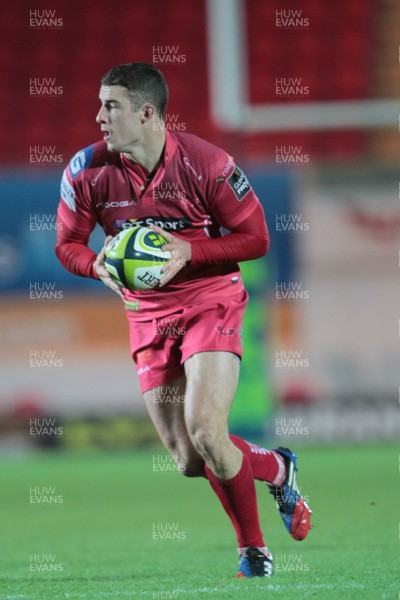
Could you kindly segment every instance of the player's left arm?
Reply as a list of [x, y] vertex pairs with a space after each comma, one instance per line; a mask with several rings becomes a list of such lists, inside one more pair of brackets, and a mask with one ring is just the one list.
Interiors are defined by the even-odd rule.
[[203, 242], [194, 241], [191, 245], [192, 258], [191, 265], [239, 262], [256, 259], [263, 256], [267, 253], [270, 242], [269, 234], [265, 218], [264, 210], [257, 199], [252, 208], [251, 212], [244, 216], [242, 220], [229, 224], [229, 218], [222, 225], [231, 232], [218, 238], [210, 239]]
[[261, 257], [268, 251], [270, 239], [263, 209], [259, 200], [251, 186], [246, 175], [234, 162], [232, 158], [228, 156], [228, 164], [225, 157], [223, 161], [219, 156], [209, 181], [207, 192], [210, 213], [218, 224], [230, 232], [226, 235], [205, 241], [196, 241], [192, 243], [192, 265], [248, 261]]
[[243, 172], [232, 163], [231, 173], [225, 178], [220, 177], [216, 179], [217, 187], [212, 190], [210, 205], [211, 211], [216, 221], [231, 232], [221, 237], [198, 241], [188, 242], [156, 227], [151, 227], [166, 238], [169, 243], [162, 248], [171, 252], [171, 259], [164, 268], [164, 275], [161, 280], [161, 285], [166, 285], [189, 261], [194, 266], [208, 264], [240, 262], [255, 259], [265, 255], [268, 250], [270, 238], [263, 209], [257, 197]]
[[150, 225], [151, 229], [159, 234], [169, 242], [162, 247], [162, 251], [169, 251], [171, 255], [169, 260], [162, 269], [163, 274], [160, 281], [160, 287], [167, 284], [187, 263], [191, 262], [192, 256], [192, 244], [178, 237], [171, 234], [158, 226]]

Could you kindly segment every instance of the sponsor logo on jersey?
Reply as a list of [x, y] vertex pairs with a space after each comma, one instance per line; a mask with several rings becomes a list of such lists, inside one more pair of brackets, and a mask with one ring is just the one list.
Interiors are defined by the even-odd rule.
[[125, 305], [125, 309], [128, 311], [132, 311], [136, 312], [139, 311], [140, 307], [140, 302], [138, 301], [125, 300], [127, 299], [124, 300]]
[[96, 209], [99, 208], [105, 209], [112, 208], [116, 208], [134, 206], [136, 205], [136, 201], [132, 199], [127, 199], [129, 200], [117, 201], [101, 202], [96, 204]]
[[68, 179], [65, 170], [62, 177], [61, 186], [61, 198], [72, 211], [76, 213], [75, 193], [73, 188]]
[[236, 197], [239, 202], [243, 200], [243, 199], [250, 190], [250, 185], [248, 180], [246, 176], [240, 168], [236, 166], [236, 167], [230, 176], [227, 180], [228, 183], [232, 189]]
[[71, 161], [69, 166], [72, 177], [76, 178], [78, 174], [88, 167], [93, 157], [93, 145], [80, 151], [72, 157]]
[[91, 186], [95, 186], [103, 174], [106, 169], [108, 165], [107, 161], [100, 169], [98, 173], [96, 175], [91, 181]]
[[230, 329], [222, 327], [223, 326], [218, 325], [217, 327], [216, 325], [216, 330], [223, 336], [231, 336], [235, 334], [236, 332], [237, 331], [233, 328], [230, 328]]
[[183, 159], [184, 164], [188, 167], [190, 171], [194, 174], [198, 181], [201, 181], [202, 177], [202, 175], [199, 175], [191, 164], [188, 157], [185, 156]]
[[137, 371], [138, 375], [140, 376], [147, 372], [149, 372], [151, 369], [152, 368], [147, 365], [140, 367]]
[[225, 178], [230, 170], [232, 166], [234, 166], [233, 158], [230, 155], [228, 161], [226, 164], [222, 173], [222, 177]]
[[155, 216], [151, 216], [138, 219], [117, 219], [114, 223], [116, 229], [121, 230], [136, 226], [150, 227], [150, 225], [154, 225], [166, 230], [167, 231], [180, 231], [192, 227], [192, 222], [187, 219], [180, 219], [166, 218]]

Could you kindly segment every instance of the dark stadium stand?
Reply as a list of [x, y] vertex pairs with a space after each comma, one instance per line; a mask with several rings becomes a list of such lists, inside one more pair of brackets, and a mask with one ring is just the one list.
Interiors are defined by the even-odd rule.
[[[104, 0], [77, 3], [60, 0], [56, 5], [56, 12], [63, 20], [63, 28], [42, 30], [29, 27], [30, 2], [24, 0], [2, 7], [2, 31], [3, 46], [0, 63], [3, 80], [11, 83], [7, 88], [1, 87], [0, 96], [4, 114], [11, 116], [2, 122], [4, 141], [0, 150], [1, 164], [28, 164], [30, 145], [57, 145], [57, 151], [67, 158], [78, 149], [98, 139], [98, 129], [94, 121], [98, 106], [97, 89], [100, 76], [114, 64], [139, 60], [153, 62], [155, 54], [168, 80], [171, 93], [169, 112], [189, 130], [219, 144], [226, 145], [232, 138], [217, 129], [210, 116], [208, 80], [206, 12], [205, 0], [198, 0], [194, 11], [193, 3], [151, 0], [144, 2], [119, 1], [117, 10], [111, 11], [109, 3]], [[344, 3], [323, 3], [313, 0], [302, 3], [301, 18], [309, 20], [306, 28], [276, 27], [276, 5], [260, 0], [245, 2], [249, 65], [250, 97], [252, 103], [288, 102], [294, 99], [276, 96], [276, 77], [300, 78], [309, 91], [307, 97], [295, 98], [299, 102], [370, 98], [378, 80], [374, 71], [374, 46], [379, 0], [349, 0]], [[276, 145], [299, 145], [315, 159], [361, 158], [371, 149], [370, 138], [364, 131], [333, 132], [259, 133], [240, 137], [240, 143], [233, 144], [245, 159], [273, 158]], [[30, 78], [54, 78], [63, 91], [58, 97], [31, 97]], [[165, 64], [160, 61], [166, 48], [173, 48], [181, 63]], [[24, 41], [14, 33], [26, 22]], [[281, 10], [294, 11], [290, 2]]]

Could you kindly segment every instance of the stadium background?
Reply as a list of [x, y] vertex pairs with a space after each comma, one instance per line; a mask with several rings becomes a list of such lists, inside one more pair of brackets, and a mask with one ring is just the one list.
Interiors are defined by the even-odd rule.
[[[173, 131], [189, 131], [227, 149], [247, 173], [264, 206], [271, 234], [271, 251], [265, 259], [242, 266], [251, 299], [245, 322], [245, 355], [240, 386], [232, 416], [232, 430], [270, 443], [315, 449], [317, 443], [337, 453], [355, 444], [394, 440], [399, 433], [399, 303], [400, 221], [397, 166], [400, 148], [397, 105], [400, 89], [398, 72], [399, 6], [392, 0], [349, 0], [344, 3], [322, 3], [317, 0], [266, 2], [262, 0], [187, 0], [120, 0], [113, 8], [106, 1], [33, 3], [24, 0], [1, 7], [1, 104], [3, 108], [0, 183], [2, 215], [0, 222], [0, 448], [4, 461], [39, 448], [135, 450], [138, 446], [152, 449], [156, 438], [145, 414], [129, 352], [125, 315], [118, 298], [100, 284], [72, 276], [63, 270], [54, 254], [60, 174], [74, 153], [100, 138], [96, 121], [99, 79], [112, 65], [137, 60], [152, 62], [164, 72], [171, 92], [166, 125]], [[95, 250], [101, 247], [104, 233], [96, 230], [90, 244]], [[394, 474], [397, 457], [391, 450]]]
[[[395, 118], [382, 102], [363, 126], [304, 130], [295, 108], [320, 101], [323, 122], [329, 122], [330, 103], [339, 100], [342, 114], [351, 114], [351, 101], [395, 99], [399, 92], [395, 38], [397, 33], [390, 3], [352, 0], [341, 7], [308, 1], [299, 8], [289, 2], [276, 5], [256, 0], [244, 3], [235, 23], [233, 9], [239, 12], [240, 2], [119, 2], [118, 11], [110, 12], [106, 2], [84, 3], [77, 18], [75, 4], [59, 2], [52, 8], [32, 8], [28, 1], [2, 8], [3, 39], [7, 40], [1, 57], [5, 86], [2, 92], [4, 142], [0, 149], [3, 216], [0, 226], [1, 266], [1, 408], [8, 414], [71, 418], [144, 413], [129, 355], [125, 317], [117, 298], [98, 284], [66, 274], [53, 254], [60, 173], [74, 153], [100, 138], [95, 120], [99, 78], [114, 64], [139, 59], [152, 62], [164, 70], [172, 93], [166, 123], [171, 130], [190, 131], [226, 148], [248, 173], [265, 209], [272, 237], [271, 252], [265, 260], [242, 266], [253, 299], [247, 315], [243, 377], [232, 419], [234, 427], [283, 436], [286, 430], [301, 440], [392, 436], [399, 432], [394, 415], [398, 385], [398, 274], [399, 220], [396, 164], [400, 144]], [[244, 107], [237, 123], [227, 118], [234, 102], [236, 82], [229, 78], [230, 68], [234, 75], [240, 69], [241, 102], [253, 107], [291, 104], [295, 130], [283, 130], [285, 122], [260, 118], [255, 125], [246, 122]], [[91, 245], [100, 248], [103, 234], [97, 230]], [[226, 51], [216, 54], [218, 42]]]

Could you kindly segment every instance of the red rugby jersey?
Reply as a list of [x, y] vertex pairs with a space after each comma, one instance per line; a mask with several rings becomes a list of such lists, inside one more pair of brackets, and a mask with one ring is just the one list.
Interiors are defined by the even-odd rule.
[[93, 265], [96, 254], [87, 247], [90, 234], [98, 221], [107, 235], [115, 235], [122, 229], [137, 223], [147, 226], [154, 224], [192, 243], [192, 261], [163, 288], [139, 292], [123, 290], [129, 307], [137, 312], [137, 319], [161, 316], [187, 305], [194, 304], [214, 297], [229, 296], [241, 290], [242, 286], [238, 264], [228, 258], [213, 264], [211, 251], [206, 252], [210, 241], [232, 231], [240, 231], [240, 225], [253, 216], [251, 232], [255, 229], [265, 246], [259, 255], [264, 254], [268, 246], [268, 234], [261, 205], [244, 174], [225, 151], [194, 135], [167, 131], [163, 159], [153, 178], [149, 181], [149, 174], [123, 154], [108, 152], [105, 141], [100, 141], [77, 153], [71, 160], [63, 175], [61, 185], [61, 199], [58, 210], [58, 233], [56, 251], [61, 263], [71, 272], [79, 275], [97, 278]]

